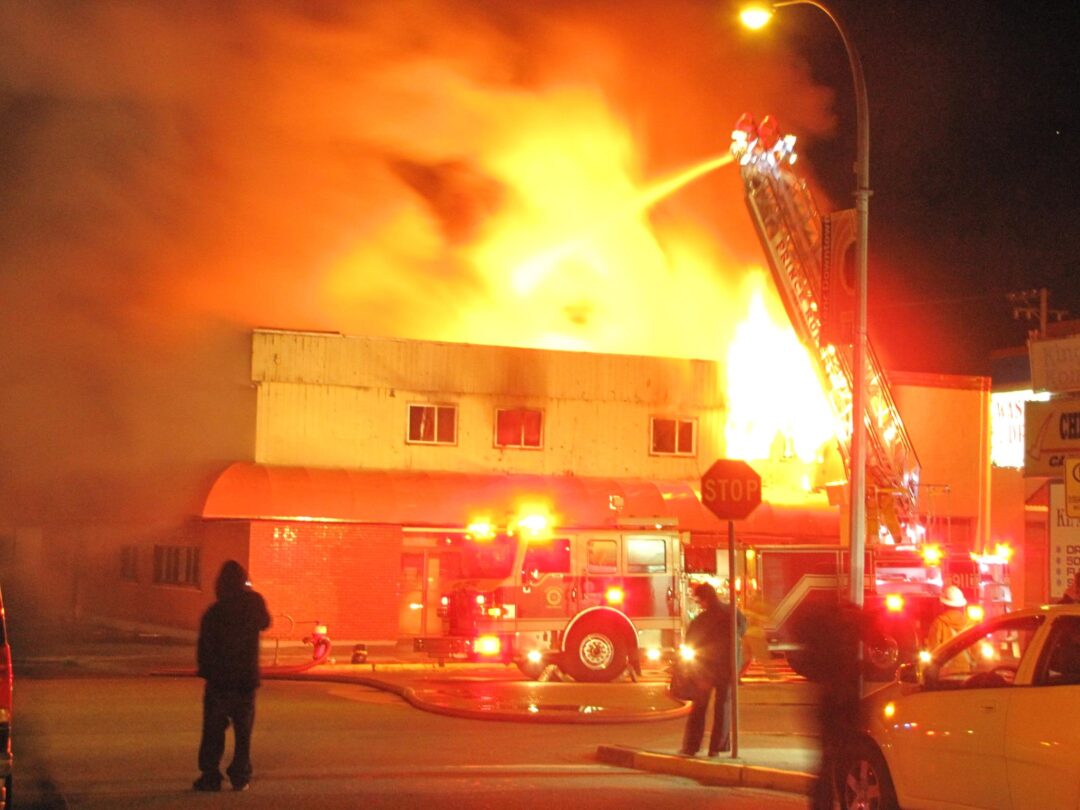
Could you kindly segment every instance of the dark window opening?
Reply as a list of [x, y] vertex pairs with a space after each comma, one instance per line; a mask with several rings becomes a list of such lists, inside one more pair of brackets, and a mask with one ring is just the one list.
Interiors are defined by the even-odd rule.
[[521, 409], [500, 409], [496, 411], [496, 446], [503, 447], [514, 447], [537, 448], [541, 447], [542, 427], [542, 414], [540, 410], [519, 408]]
[[652, 418], [651, 423], [651, 450], [652, 454], [682, 455], [691, 456], [696, 454], [696, 421], [691, 419], [661, 418]]
[[200, 583], [200, 548], [193, 546], [154, 546], [154, 584], [190, 586], [198, 587]]

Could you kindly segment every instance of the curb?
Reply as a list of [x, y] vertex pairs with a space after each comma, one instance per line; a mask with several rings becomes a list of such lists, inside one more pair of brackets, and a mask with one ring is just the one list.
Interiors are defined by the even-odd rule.
[[623, 746], [600, 745], [597, 749], [597, 760], [606, 764], [633, 769], [691, 778], [708, 785], [764, 789], [806, 795], [811, 794], [816, 778], [813, 774], [743, 764], [735, 762], [714, 761], [645, 751]]

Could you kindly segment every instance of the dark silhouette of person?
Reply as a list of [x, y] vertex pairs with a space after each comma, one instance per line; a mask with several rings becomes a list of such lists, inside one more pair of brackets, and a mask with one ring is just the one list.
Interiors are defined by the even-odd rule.
[[[680, 754], [687, 756], [696, 756], [703, 740], [707, 710], [712, 697], [713, 701], [713, 719], [707, 755], [714, 758], [720, 752], [730, 750], [730, 714], [729, 710], [731, 683], [731, 620], [730, 607], [720, 601], [714, 588], [706, 582], [695, 586], [693, 594], [702, 611], [690, 622], [684, 643], [694, 650], [695, 673], [702, 683], [698, 696], [694, 698], [685, 729]], [[738, 633], [741, 638], [746, 628], [746, 618], [737, 610]]]
[[821, 749], [821, 759], [810, 805], [813, 810], [832, 810], [837, 775], [853, 753], [864, 726], [861, 704], [861, 681], [859, 645], [868, 625], [861, 609], [846, 600], [835, 603], [818, 605], [804, 613], [797, 623], [797, 637], [802, 646], [802, 655], [807, 677], [820, 685], [816, 717]]
[[206, 610], [201, 621], [197, 650], [198, 676], [205, 679], [202, 722], [202, 735], [198, 753], [198, 765], [201, 775], [192, 786], [199, 791], [219, 791], [223, 780], [219, 767], [224, 753], [226, 731], [231, 721], [234, 735], [234, 756], [226, 771], [233, 789], [239, 791], [247, 789], [252, 773], [250, 746], [255, 714], [255, 694], [260, 683], [259, 660], [259, 633], [270, 626], [270, 617], [263, 597], [252, 589], [243, 566], [234, 560], [228, 560], [222, 566], [215, 585], [217, 600]]

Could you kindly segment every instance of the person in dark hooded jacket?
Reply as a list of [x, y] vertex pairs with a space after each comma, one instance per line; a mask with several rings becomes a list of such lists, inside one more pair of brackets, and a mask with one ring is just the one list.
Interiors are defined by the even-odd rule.
[[[731, 698], [731, 620], [730, 607], [721, 602], [714, 588], [709, 583], [700, 583], [694, 587], [693, 595], [701, 610], [688, 626], [685, 643], [695, 651], [694, 660], [702, 686], [698, 695], [693, 701], [685, 729], [680, 753], [685, 756], [695, 756], [703, 740], [708, 707], [714, 691], [713, 706], [713, 720], [709, 740], [708, 755], [715, 758], [721, 751], [730, 751], [730, 715], [728, 709]], [[737, 628], [740, 639], [745, 632], [747, 624], [744, 615], [737, 609]]]
[[198, 676], [206, 680], [204, 692], [202, 734], [198, 755], [198, 766], [202, 774], [193, 785], [195, 791], [220, 791], [222, 781], [219, 765], [224, 754], [226, 728], [232, 722], [234, 734], [234, 756], [226, 772], [234, 790], [246, 790], [251, 778], [250, 744], [255, 712], [255, 692], [260, 684], [259, 661], [259, 633], [270, 626], [270, 617], [263, 597], [251, 588], [244, 567], [232, 559], [222, 565], [215, 587], [217, 601], [206, 610], [201, 621], [197, 650]]

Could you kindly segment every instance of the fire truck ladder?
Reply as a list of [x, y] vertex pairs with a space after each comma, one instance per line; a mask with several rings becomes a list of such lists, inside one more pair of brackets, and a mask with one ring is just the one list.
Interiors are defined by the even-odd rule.
[[[748, 208], [767, 256], [774, 280], [795, 331], [812, 356], [826, 395], [841, 424], [847, 427], [839, 438], [840, 453], [849, 476], [851, 467], [852, 363], [850, 346], [838, 347], [823, 339], [820, 302], [822, 282], [822, 219], [804, 181], [793, 171], [795, 137], [782, 137], [766, 117], [759, 128], [744, 115], [733, 135], [732, 152], [739, 162]], [[920, 465], [877, 359], [868, 343], [867, 348], [867, 404], [864, 418], [867, 431], [867, 476], [878, 494], [889, 493], [898, 520], [911, 519], [915, 516]], [[868, 499], [874, 494], [868, 486]]]

